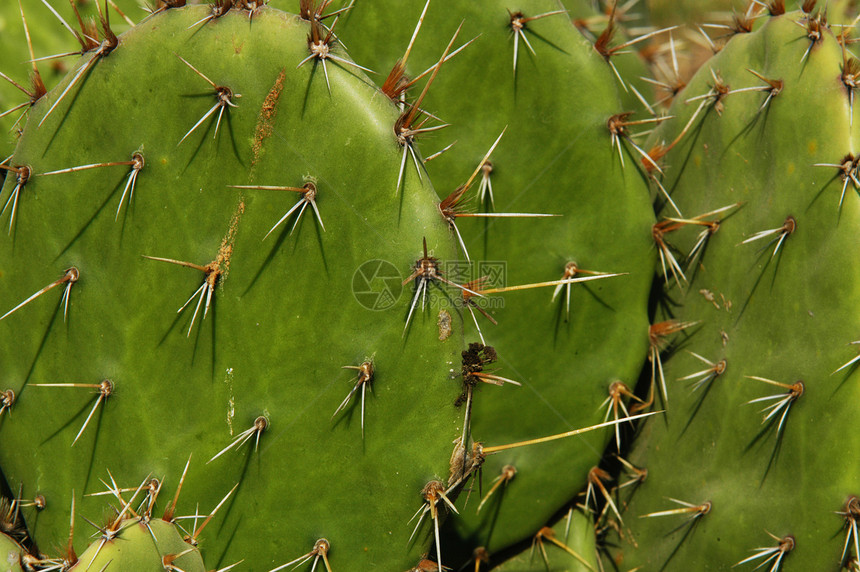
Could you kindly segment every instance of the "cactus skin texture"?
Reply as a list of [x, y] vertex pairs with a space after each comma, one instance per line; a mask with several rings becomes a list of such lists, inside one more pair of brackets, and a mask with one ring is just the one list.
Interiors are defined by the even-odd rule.
[[[685, 139], [666, 156], [666, 184], [687, 219], [740, 202], [738, 207], [699, 220], [723, 220], [687, 273], [690, 283], [683, 291], [672, 285], [668, 290], [673, 319], [695, 323], [672, 349], [665, 371], [668, 392], [667, 419], [647, 422], [630, 455], [631, 462], [648, 467], [649, 476], [631, 500], [622, 552], [625, 569], [674, 570], [751, 570], [773, 556], [763, 568], [775, 571], [856, 569], [856, 507], [847, 506], [859, 488], [856, 433], [857, 367], [841, 367], [857, 356], [851, 345], [860, 325], [852, 309], [859, 275], [855, 252], [860, 211], [852, 167], [844, 171], [819, 164], [839, 164], [858, 147], [857, 105], [851, 120], [849, 89], [843, 82], [843, 72], [857, 69], [850, 55], [845, 59], [832, 27], [813, 45], [807, 34], [818, 9], [807, 15], [798, 11], [762, 17], [753, 33], [735, 35], [718, 55], [703, 67], [669, 113], [676, 117], [662, 127], [654, 141], [673, 141], [701, 102], [685, 100], [715, 91], [711, 69], [731, 91], [766, 84], [747, 70], [781, 83], [782, 90], [766, 103], [771, 88], [708, 98]], [[706, 227], [689, 224], [672, 233], [671, 242], [686, 255]], [[725, 360], [721, 375], [709, 379], [707, 370]], [[686, 507], [669, 499], [687, 502], [687, 511], [663, 516], [653, 514]], [[745, 562], [760, 549], [776, 550]], [[697, 508], [710, 501], [709, 513]]]
[[[4, 312], [77, 268], [79, 280], [65, 280], [0, 321], [0, 354], [4, 380], [18, 395], [12, 411], [0, 417], [0, 464], [7, 479], [27, 495], [43, 493], [48, 507], [37, 516], [23, 510], [32, 536], [44, 552], [67, 543], [72, 494], [78, 515], [104, 526], [105, 497], [84, 496], [111, 488], [134, 489], [149, 475], [166, 481], [165, 490], [175, 491], [189, 456], [191, 460], [174, 517], [209, 513], [236, 487], [203, 532], [195, 526], [208, 570], [243, 560], [242, 570], [269, 570], [309, 552], [320, 537], [331, 542], [330, 561], [334, 570], [406, 570], [429, 550], [433, 528], [428, 515], [411, 542], [410, 517], [425, 504], [420, 492], [429, 480], [447, 480], [453, 440], [462, 433], [462, 413], [452, 405], [462, 388], [457, 378], [463, 341], [461, 319], [453, 311], [445, 341], [440, 341], [439, 306], [416, 309], [404, 330], [416, 279], [403, 286], [400, 298], [386, 311], [366, 310], [353, 296], [355, 272], [366, 260], [386, 260], [400, 275], [387, 283], [394, 292], [423, 255], [422, 239], [439, 262], [456, 258], [455, 245], [438, 213], [437, 200], [430, 185], [408, 172], [397, 197], [393, 191], [402, 152], [391, 130], [398, 113], [359, 72], [346, 63], [300, 62], [308, 56], [308, 22], [266, 7], [253, 15], [236, 9], [208, 22], [209, 5], [161, 11], [123, 35], [114, 51], [100, 57], [90, 53], [71, 64], [73, 72], [33, 108], [11, 166], [28, 165], [32, 175], [18, 190], [14, 223], [4, 212], [0, 293]], [[295, 217], [266, 233], [303, 196], [296, 192], [231, 188], [227, 185], [301, 186], [314, 177], [322, 225], [309, 204], [290, 234]], [[362, 439], [361, 390], [344, 410], [332, 417], [359, 377], [354, 369], [367, 360], [375, 365], [371, 391], [367, 391]], [[51, 171], [110, 161], [128, 161], [138, 151], [146, 160], [135, 181], [134, 195], [122, 197], [135, 166], [108, 166], [49, 175]], [[192, 127], [219, 101], [212, 87], [191, 66], [217, 85], [232, 88], [235, 107], [225, 108], [216, 136], [218, 109], [194, 131]], [[77, 71], [94, 57], [100, 58], [39, 126]], [[43, 386], [47, 384], [98, 385], [109, 379], [114, 390], [106, 399], [97, 387]], [[0, 194], [4, 202], [15, 194], [18, 176], [12, 175]], [[204, 277], [217, 276], [208, 313]], [[207, 265], [204, 271], [143, 256]], [[252, 431], [257, 416], [269, 419], [265, 433]], [[134, 493], [112, 500], [117, 513]], [[443, 286], [434, 280], [428, 288], [438, 296]], [[243, 433], [248, 440], [224, 450]], [[192, 535], [194, 522], [178, 521]]]

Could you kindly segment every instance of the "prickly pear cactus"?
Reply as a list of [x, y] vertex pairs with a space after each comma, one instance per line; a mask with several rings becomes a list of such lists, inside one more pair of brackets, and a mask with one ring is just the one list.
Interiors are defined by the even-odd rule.
[[[423, 295], [461, 296], [444, 276], [443, 264], [458, 255], [429, 182], [408, 171], [394, 192], [403, 149], [393, 130], [400, 112], [376, 90], [310, 10], [309, 21], [263, 6], [219, 12], [219, 4], [160, 10], [118, 38], [104, 25], [97, 40], [56, 88], [32, 107], [2, 190], [0, 361], [3, 387], [14, 390], [14, 403], [0, 410], [0, 465], [12, 488], [44, 495], [48, 507], [36, 517], [25, 508], [28, 529], [42, 551], [66, 545], [72, 505], [77, 515], [76, 543], [81, 541], [84, 516], [96, 524], [100, 563], [111, 549], [126, 551], [113, 535], [150, 537], [139, 524], [113, 524], [118, 514], [141, 517], [141, 484], [155, 477], [164, 487], [156, 518], [183, 482], [177, 505], [163, 520], [181, 527], [188, 543], [198, 543], [209, 570], [242, 561], [243, 570], [270, 570], [291, 561], [327, 559], [335, 570], [407, 569], [429, 550], [433, 531], [446, 514], [438, 489], [422, 496], [428, 482], [448, 482], [453, 441], [462, 433], [463, 416], [453, 403], [461, 391], [462, 320], [458, 313], [423, 304]], [[134, 554], [121, 569], [144, 570]], [[105, 493], [111, 493], [115, 512], [105, 512]], [[200, 569], [175, 561], [170, 569]]]
[[[621, 570], [855, 569], [859, 560], [860, 489], [850, 439], [858, 325], [849, 312], [857, 270], [851, 255], [860, 207], [854, 100], [860, 74], [840, 2], [828, 12], [811, 0], [793, 12], [778, 0], [743, 7], [725, 45], [680, 94], [682, 79], [668, 87], [675, 100], [668, 118], [650, 120], [619, 57], [645, 44], [620, 38], [628, 6], [589, 28], [559, 0], [523, 0], [518, 4], [363, 2], [349, 9], [301, 0], [296, 16], [248, 0], [192, 6], [163, 1], [142, 23], [117, 36], [102, 6], [100, 27], [80, 33], [82, 55], [49, 93], [33, 96], [14, 156], [2, 166], [0, 265], [0, 466], [13, 491], [46, 499], [45, 509], [19, 505], [29, 537], [2, 544], [11, 569], [280, 570], [301, 566], [331, 570], [598, 569], [597, 550]], [[627, 424], [574, 439], [508, 449], [504, 444], [559, 433], [648, 409], [665, 409], [665, 417], [642, 424], [633, 447]], [[80, 550], [84, 517], [96, 528], [94, 543]], [[647, 146], [634, 134], [660, 124]], [[381, 73], [375, 84], [352, 59]], [[14, 79], [33, 68], [18, 61]]]
[[[612, 418], [609, 388], [615, 380], [634, 387], [647, 352], [647, 300], [656, 261], [649, 237], [653, 217], [645, 178], [637, 169], [636, 152], [622, 139], [623, 164], [608, 126], [613, 116], [629, 110], [620, 103], [621, 86], [606, 57], [578, 31], [560, 2], [528, 0], [513, 4], [457, 2], [440, 5], [410, 2], [412, 18], [388, 2], [377, 2], [348, 14], [343, 31], [344, 40], [364, 62], [376, 57], [375, 67], [387, 71], [403, 55], [421, 15], [422, 24], [409, 53], [406, 75], [414, 77], [432, 65], [462, 22], [454, 49], [475, 39], [444, 64], [424, 104], [450, 126], [421, 142], [426, 157], [456, 141], [452, 148], [426, 164], [440, 197], [458, 201], [446, 215], [453, 235], [460, 237], [471, 262], [463, 265], [472, 280], [485, 279], [484, 288], [535, 284], [573, 277], [601, 278], [592, 282], [496, 293], [487, 299], [469, 298], [466, 316], [470, 339], [482, 339], [498, 351], [498, 373], [522, 383], [524, 387], [480, 387], [474, 391], [471, 432], [474, 439], [489, 444], [525, 440]], [[506, 451], [488, 457], [483, 469], [485, 479], [502, 479], [506, 465], [516, 467], [516, 477], [494, 493], [480, 509], [478, 499], [450, 521], [464, 561], [478, 545], [493, 553], [534, 536], [558, 509], [577, 495], [614, 432], [610, 430], [573, 440]], [[480, 165], [479, 177], [461, 199], [457, 198], [463, 185]], [[360, 46], [359, 39], [375, 31], [377, 40]], [[556, 215], [544, 218], [519, 218], [530, 213]], [[603, 278], [591, 272], [621, 275]], [[469, 218], [476, 211], [489, 218]], [[378, 46], [389, 50], [386, 59]]]
[[657, 246], [679, 263], [676, 279], [668, 272], [669, 317], [689, 326], [672, 349], [659, 383], [667, 418], [646, 423], [629, 459], [648, 468], [648, 477], [633, 497], [623, 521], [622, 549], [615, 553], [626, 569], [673, 570], [820, 570], [857, 569], [858, 487], [855, 406], [858, 397], [855, 349], [851, 346], [860, 326], [852, 309], [858, 275], [855, 250], [860, 211], [857, 193], [857, 112], [854, 95], [860, 64], [839, 41], [842, 28], [825, 26], [824, 6], [782, 13], [781, 2], [770, 2], [751, 33], [736, 34], [679, 96], [655, 141], [671, 145], [686, 128], [686, 133], [665, 158], [665, 184], [683, 215], [664, 209], [666, 239]]

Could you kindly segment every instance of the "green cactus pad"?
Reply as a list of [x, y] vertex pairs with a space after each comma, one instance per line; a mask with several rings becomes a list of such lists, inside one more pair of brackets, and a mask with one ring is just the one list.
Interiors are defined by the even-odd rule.
[[[521, 10], [525, 18], [564, 9], [557, 1], [527, 1], [515, 5], [456, 3], [457, 8], [430, 5], [408, 64], [418, 74], [439, 58], [440, 51], [463, 19], [458, 45], [477, 36], [476, 40], [443, 66], [424, 104], [452, 125], [424, 143], [426, 155], [456, 140], [454, 148], [427, 164], [437, 189], [443, 197], [465, 183], [500, 133], [505, 133], [490, 157], [496, 212], [561, 214], [550, 219], [456, 219], [472, 258], [472, 280], [503, 267], [504, 285], [514, 286], [562, 279], [569, 261], [583, 269], [625, 275], [572, 286], [569, 319], [564, 286], [553, 301], [554, 286], [492, 295], [486, 310], [499, 324], [494, 326], [474, 309], [485, 339], [499, 354], [494, 373], [523, 383], [524, 387], [481, 387], [475, 391], [472, 436], [491, 446], [557, 433], [602, 421], [605, 411], [600, 408], [611, 382], [619, 378], [633, 386], [647, 351], [646, 303], [655, 261], [650, 241], [651, 210], [647, 188], [633, 156], [627, 155], [622, 168], [606, 125], [610, 117], [625, 110], [619, 101], [620, 88], [609, 66], [562, 12], [529, 21], [524, 33], [537, 54], [532, 55], [520, 37], [516, 77], [514, 73], [511, 14]], [[529, 537], [584, 486], [587, 471], [598, 461], [611, 430], [573, 440], [506, 451], [488, 458], [483, 473], [495, 477], [505, 464], [515, 465], [519, 476], [479, 514], [469, 506], [451, 523], [464, 541], [463, 559], [479, 544], [493, 552]], [[398, 36], [412, 29], [424, 3], [413, 2], [413, 14], [380, 6], [355, 8], [343, 33], [367, 33], [370, 28]], [[469, 210], [482, 210], [476, 182], [468, 192]], [[372, 54], [355, 51], [362, 62]], [[473, 325], [469, 339], [479, 339]], [[400, 54], [394, 52], [386, 70]]]
[[135, 518], [121, 524], [115, 536], [111, 540], [99, 539], [90, 544], [80, 556], [77, 563], [68, 570], [76, 572], [88, 570], [109, 571], [135, 570], [141, 572], [162, 572], [166, 570], [181, 570], [185, 572], [206, 572], [199, 552], [184, 541], [176, 526], [171, 523], [157, 519], [144, 523]]
[[855, 405], [858, 397], [855, 368], [838, 369], [857, 355], [850, 345], [860, 326], [852, 310], [859, 270], [853, 253], [860, 217], [860, 204], [848, 171], [844, 198], [842, 168], [815, 165], [840, 163], [857, 149], [858, 116], [849, 117], [850, 99], [842, 74], [851, 69], [831, 31], [824, 28], [818, 42], [809, 38], [812, 15], [795, 12], [763, 19], [755, 33], [737, 35], [697, 75], [672, 109], [675, 118], [660, 131], [658, 140], [673, 141], [700, 105], [704, 105], [684, 139], [666, 157], [666, 185], [686, 217], [714, 225], [686, 224], [670, 238], [684, 257], [701, 238], [704, 244], [686, 270], [689, 283], [681, 290], [673, 284], [667, 289], [676, 319], [699, 323], [679, 340], [664, 368], [668, 395], [666, 421], [648, 421], [629, 459], [649, 469], [649, 477], [634, 496], [625, 519], [632, 533], [621, 549], [626, 565], [657, 570], [751, 570], [758, 566], [776, 570], [837, 570], [855, 556], [850, 532], [857, 517], [846, 504], [858, 491]]
[[[63, 545], [68, 535], [68, 496], [105, 491], [99, 480], [127, 489], [151, 474], [174, 488], [191, 457], [176, 515], [208, 514], [237, 486], [198, 540], [209, 569], [244, 559], [247, 570], [269, 570], [309, 552], [320, 537], [329, 539], [334, 569], [404, 569], [430, 547], [432, 524], [427, 518], [411, 541], [410, 517], [426, 504], [420, 493], [428, 480], [447, 479], [453, 440], [462, 432], [462, 414], [452, 404], [462, 388], [451, 373], [459, 371], [463, 336], [460, 316], [433, 303], [410, 311], [419, 284], [439, 300], [460, 295], [431, 273], [457, 255], [427, 180], [407, 172], [397, 195], [394, 188], [403, 151], [392, 131], [398, 114], [337, 46], [331, 53], [345, 60], [309, 61], [309, 23], [270, 8], [234, 10], [216, 19], [207, 5], [161, 11], [119, 38], [116, 49], [74, 61], [70, 75], [34, 108], [11, 166], [28, 166], [7, 179], [0, 199], [17, 196], [14, 223], [10, 223], [11, 202], [2, 219], [0, 298], [5, 313], [50, 283], [55, 286], [0, 320], [0, 354], [5, 378], [18, 394], [13, 416], [2, 418], [0, 463], [9, 482], [43, 494], [49, 502], [30, 531], [42, 547]], [[97, 497], [82, 497], [76, 512], [98, 522], [102, 509]], [[363, 362], [373, 364], [373, 377], [339, 410], [359, 380]], [[298, 192], [236, 188], [229, 186], [293, 186]], [[46, 174], [104, 162], [125, 164]], [[426, 269], [404, 284], [422, 259]], [[304, 208], [276, 224], [297, 203]]]
[[21, 559], [25, 552], [23, 548], [14, 540], [5, 534], [0, 534], [0, 568], [5, 572], [24, 572], [21, 563]]

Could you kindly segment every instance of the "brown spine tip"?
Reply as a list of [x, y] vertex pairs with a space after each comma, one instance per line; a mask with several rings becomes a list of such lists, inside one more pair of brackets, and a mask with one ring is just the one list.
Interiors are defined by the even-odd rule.
[[768, 10], [771, 16], [777, 16], [785, 14], [786, 10], [784, 0], [772, 0], [768, 5]]
[[435, 502], [439, 495], [439, 493], [443, 493], [445, 490], [444, 486], [440, 480], [430, 480], [422, 489], [421, 494], [425, 501], [430, 502]]
[[312, 20], [313, 10], [313, 0], [300, 0], [300, 5], [299, 14], [301, 19], [308, 21]]
[[657, 144], [647, 152], [647, 158], [643, 157], [640, 162], [643, 168], [650, 174], [655, 170], [655, 165], [659, 163], [662, 159], [671, 149], [673, 145], [666, 146], [661, 144]]
[[103, 379], [99, 385], [99, 391], [102, 396], [106, 398], [110, 396], [114, 391], [115, 387], [114, 382], [109, 379]]
[[589, 482], [596, 484], [601, 481], [608, 481], [612, 480], [612, 476], [606, 471], [596, 466], [589, 471], [587, 478]]
[[30, 102], [32, 106], [47, 93], [47, 89], [42, 78], [40, 73], [38, 71], [34, 71], [31, 75], [31, 81], [32, 93], [28, 94], [30, 97]]
[[372, 361], [366, 359], [359, 367], [359, 381], [362, 383], [367, 383], [372, 381], [374, 377], [375, 371], [374, 366]]
[[315, 552], [318, 554], [327, 554], [331, 548], [331, 544], [328, 540], [324, 538], [320, 538], [315, 542], [313, 550]]
[[74, 284], [79, 280], [80, 276], [80, 270], [76, 267], [73, 266], [65, 270], [65, 275], [66, 281], [70, 284]]
[[611, 116], [607, 121], [607, 127], [611, 134], [618, 136], [624, 136], [627, 132], [627, 120], [632, 116], [634, 112], [623, 112]]
[[438, 564], [435, 562], [424, 557], [416, 566], [408, 572], [439, 572], [440, 569]]
[[612, 53], [610, 50], [609, 45], [614, 34], [614, 25], [612, 20], [610, 20], [606, 28], [597, 39], [594, 44], [595, 51], [607, 60], [611, 57]]
[[631, 391], [627, 385], [620, 381], [615, 381], [610, 384], [608, 392], [611, 397], [615, 400], [620, 400], [623, 396], [628, 395], [632, 395]]
[[857, 496], [851, 495], [847, 500], [845, 505], [845, 509], [843, 513], [847, 519], [854, 520], [860, 520], [860, 500]]
[[493, 172], [493, 170], [494, 166], [492, 162], [488, 160], [486, 160], [481, 164], [481, 168], [483, 175], [488, 176]]
[[6, 390], [0, 394], [0, 412], [4, 409], [10, 408], [14, 403], [16, 399], [15, 393], [11, 388]]
[[320, 0], [319, 4], [315, 5], [317, 0], [300, 0], [299, 5], [300, 5], [299, 14], [301, 19], [308, 21], [316, 21], [324, 19], [332, 15], [330, 14], [324, 16], [323, 13], [332, 0]]
[[850, 89], [858, 88], [858, 78], [860, 78], [860, 60], [853, 57], [851, 57], [846, 59], [843, 65], [841, 80]]
[[805, 386], [804, 381], [800, 380], [791, 385], [791, 394], [793, 399], [796, 399], [803, 395], [805, 390]]
[[481, 546], [474, 549], [473, 554], [473, 558], [476, 563], [490, 564], [490, 555], [488, 551], [485, 547]]
[[824, 32], [827, 28], [827, 24], [826, 17], [820, 13], [813, 17], [809, 18], [807, 25], [807, 37], [811, 40], [813, 44], [821, 40], [823, 36]]
[[383, 84], [381, 90], [387, 97], [393, 101], [397, 101], [402, 92], [406, 89], [408, 82], [405, 77], [405, 66], [403, 60], [398, 60], [393, 67]]
[[509, 16], [510, 20], [509, 25], [514, 30], [520, 30], [524, 29], [527, 19], [522, 11], [509, 12]]
[[783, 226], [784, 232], [787, 234], [793, 234], [797, 227], [797, 222], [795, 216], [789, 215], [786, 219]]
[[18, 186], [22, 186], [26, 184], [29, 180], [32, 174], [32, 168], [26, 165], [18, 166], [12, 169], [16, 174], [16, 182]]
[[554, 538], [555, 534], [551, 527], [544, 526], [535, 534], [535, 538], [539, 540], [545, 538]]
[[256, 418], [254, 422], [254, 427], [257, 433], [261, 433], [267, 429], [270, 423], [267, 417], [261, 415]]
[[742, 14], [733, 14], [733, 23], [732, 30], [736, 33], [748, 33], [752, 32], [754, 21], [753, 17], [748, 17]]

